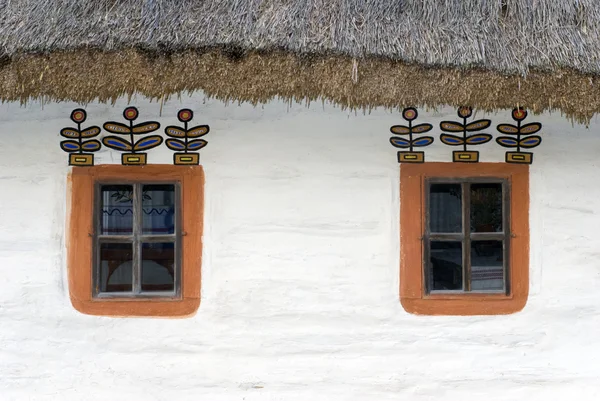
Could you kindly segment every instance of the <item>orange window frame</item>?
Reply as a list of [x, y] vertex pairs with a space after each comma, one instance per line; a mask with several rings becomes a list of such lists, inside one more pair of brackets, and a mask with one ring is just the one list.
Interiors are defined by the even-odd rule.
[[[198, 308], [200, 303], [204, 184], [204, 174], [201, 166], [150, 165], [142, 166], [100, 165], [92, 167], [74, 167], [69, 177], [70, 189], [68, 220], [68, 234], [66, 242], [67, 254], [67, 264], [70, 299], [75, 309], [84, 314], [110, 316], [137, 316], [182, 317], [194, 314]], [[181, 291], [179, 297], [165, 298], [136, 297], [132, 298], [94, 298], [92, 278], [93, 270], [94, 190], [96, 182], [108, 180], [130, 182], [178, 182], [181, 187], [181, 234]]]
[[[503, 163], [424, 163], [422, 164], [401, 164], [400, 169], [400, 301], [406, 311], [414, 314], [435, 315], [488, 315], [516, 313], [526, 305], [529, 288], [529, 166]], [[506, 178], [510, 187], [510, 221], [508, 278], [510, 281], [509, 292], [505, 294], [464, 293], [460, 294], [427, 294], [425, 290], [424, 265], [424, 243], [422, 239], [425, 231], [425, 180], [429, 178], [472, 178], [475, 177]]]

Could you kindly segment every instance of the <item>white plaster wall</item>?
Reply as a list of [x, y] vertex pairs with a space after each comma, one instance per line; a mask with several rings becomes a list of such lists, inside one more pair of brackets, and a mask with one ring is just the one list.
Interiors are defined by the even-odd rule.
[[[164, 126], [175, 122], [176, 111], [183, 106], [194, 109], [197, 123], [210, 123], [209, 145], [200, 153], [206, 174], [206, 192], [202, 300], [198, 313], [190, 319], [129, 319], [86, 316], [74, 311], [68, 299], [64, 244], [67, 156], [59, 148], [59, 129], [70, 124], [68, 117], [75, 104], [0, 105], [0, 401], [45, 400], [172, 400], [298, 400], [527, 400], [598, 399], [600, 395], [600, 191], [600, 124], [594, 120], [589, 129], [569, 123], [558, 115], [542, 116], [544, 143], [537, 149], [531, 173], [531, 286], [529, 302], [522, 312], [507, 316], [467, 317], [432, 317], [407, 314], [399, 304], [398, 177], [396, 150], [388, 143], [390, 125], [402, 123], [399, 113], [377, 110], [368, 115], [345, 112], [331, 106], [273, 103], [263, 107], [227, 105], [198, 96], [165, 103], [159, 120]], [[114, 106], [88, 105], [88, 123], [100, 125], [108, 119], [120, 119], [125, 99]], [[451, 108], [421, 114], [420, 121], [433, 123], [439, 137], [439, 121], [456, 116]], [[449, 161], [453, 149], [437, 143], [427, 150], [427, 161]], [[143, 119], [157, 119], [161, 105], [134, 98]], [[492, 143], [481, 146], [481, 161], [502, 161], [504, 149]], [[149, 153], [149, 163], [171, 163], [172, 153], [164, 147]], [[97, 163], [119, 163], [119, 154], [105, 148], [97, 157]], [[490, 116], [496, 123], [510, 120], [509, 111]]]

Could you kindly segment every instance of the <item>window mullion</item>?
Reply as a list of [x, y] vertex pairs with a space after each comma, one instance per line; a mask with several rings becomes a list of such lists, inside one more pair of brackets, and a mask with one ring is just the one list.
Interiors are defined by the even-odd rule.
[[462, 218], [463, 230], [463, 285], [464, 291], [468, 292], [471, 291], [471, 276], [470, 245], [471, 241], [470, 236], [471, 232], [470, 225], [470, 183], [462, 183], [462, 197], [463, 201], [462, 208], [463, 220]]
[[133, 201], [133, 241], [132, 245], [133, 249], [133, 262], [132, 269], [133, 291], [134, 294], [139, 294], [141, 291], [141, 248], [140, 239], [142, 228], [142, 215], [143, 211], [142, 206], [142, 184], [136, 183], [133, 187], [134, 192]]

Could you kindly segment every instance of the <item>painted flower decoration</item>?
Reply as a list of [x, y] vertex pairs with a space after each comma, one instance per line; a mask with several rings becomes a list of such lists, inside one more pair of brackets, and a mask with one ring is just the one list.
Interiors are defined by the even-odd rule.
[[177, 114], [178, 120], [184, 124], [183, 127], [177, 126], [169, 126], [165, 128], [165, 134], [171, 138], [165, 141], [168, 148], [179, 153], [174, 153], [174, 164], [199, 164], [199, 153], [189, 153], [199, 150], [207, 145], [207, 141], [194, 138], [199, 138], [207, 134], [210, 129], [208, 125], [199, 125], [189, 128], [188, 124], [193, 118], [193, 112], [189, 109], [181, 109]]

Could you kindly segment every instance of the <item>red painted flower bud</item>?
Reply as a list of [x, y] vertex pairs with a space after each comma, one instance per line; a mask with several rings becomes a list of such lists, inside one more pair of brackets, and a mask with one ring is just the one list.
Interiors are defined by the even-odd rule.
[[519, 107], [520, 108], [517, 108], [513, 109], [512, 114], [513, 119], [517, 121], [519, 121], [524, 120], [527, 116], [527, 111]]
[[193, 114], [192, 110], [188, 109], [181, 109], [178, 113], [178, 117], [179, 121], [183, 122], [187, 122], [191, 120], [193, 118]]
[[87, 116], [85, 110], [81, 109], [76, 109], [72, 111], [71, 116], [71, 120], [77, 123], [81, 123], [85, 121]]
[[409, 107], [411, 108], [405, 108], [403, 111], [403, 118], [408, 121], [411, 121], [417, 118], [418, 114], [417, 110], [415, 108]]
[[128, 107], [124, 110], [123, 114], [124, 118], [129, 121], [135, 120], [138, 116], [138, 112], [137, 108], [133, 107]]
[[467, 106], [463, 106], [458, 109], [458, 116], [463, 118], [467, 118], [471, 116], [472, 114], [472, 108]]

